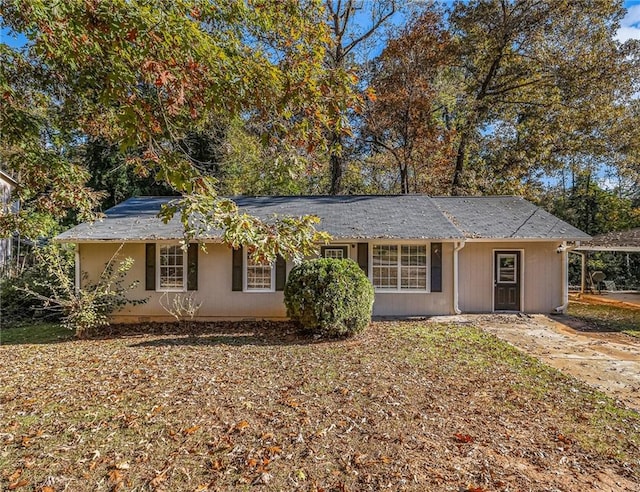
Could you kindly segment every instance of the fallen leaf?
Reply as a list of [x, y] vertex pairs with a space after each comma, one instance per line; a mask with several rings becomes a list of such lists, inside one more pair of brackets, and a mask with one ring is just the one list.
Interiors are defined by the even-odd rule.
[[24, 480], [17, 481], [9, 484], [8, 486], [8, 490], [14, 490], [18, 488], [23, 487], [29, 484], [28, 480], [22, 479]]
[[22, 469], [18, 469], [8, 477], [7, 478], [8, 481], [11, 482], [15, 482], [21, 475], [23, 471]]
[[278, 446], [270, 446], [267, 448], [267, 452], [273, 456], [273, 455], [282, 453], [282, 449]]
[[294, 399], [291, 398], [284, 401], [283, 404], [291, 408], [298, 408], [300, 405], [298, 401]]
[[246, 428], [250, 425], [248, 421], [244, 420], [243, 420], [234, 425], [234, 429], [238, 431], [241, 431]]
[[571, 445], [572, 444], [572, 440], [566, 436], [565, 436], [562, 434], [558, 434], [557, 439], [559, 441], [567, 445]]
[[153, 490], [159, 488], [161, 483], [165, 481], [166, 481], [166, 475], [167, 469], [165, 469], [154, 477], [149, 483], [149, 484]]
[[123, 475], [118, 469], [114, 468], [114, 469], [110, 470], [108, 474], [109, 480], [113, 483], [117, 484], [123, 480]]
[[473, 437], [467, 434], [457, 433], [453, 435], [457, 441], [461, 443], [469, 443], [473, 442]]
[[183, 429], [183, 434], [188, 435], [190, 435], [194, 433], [202, 427], [198, 425], [194, 425], [194, 426], [188, 428], [184, 430]]
[[463, 490], [466, 492], [487, 492], [485, 491], [487, 490], [482, 487], [477, 487], [469, 485], [466, 489]]

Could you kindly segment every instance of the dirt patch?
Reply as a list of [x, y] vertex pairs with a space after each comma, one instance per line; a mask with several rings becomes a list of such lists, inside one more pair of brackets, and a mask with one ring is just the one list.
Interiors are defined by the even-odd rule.
[[541, 315], [530, 316], [503, 315], [499, 316], [478, 316], [473, 319], [474, 324], [508, 342], [514, 346], [538, 358], [542, 361], [601, 390], [634, 409], [640, 410], [640, 339], [621, 333], [592, 331], [589, 325], [568, 316], [556, 316], [552, 318]]
[[570, 295], [570, 299], [575, 302], [582, 302], [592, 304], [602, 304], [625, 309], [640, 310], [640, 293], [617, 293], [613, 292], [611, 293], [597, 295], [593, 294], [583, 294], [579, 293]]

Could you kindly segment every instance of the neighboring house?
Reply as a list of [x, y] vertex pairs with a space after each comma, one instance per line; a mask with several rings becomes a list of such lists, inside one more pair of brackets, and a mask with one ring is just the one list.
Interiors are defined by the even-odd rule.
[[[350, 258], [359, 264], [372, 282], [376, 291], [374, 315], [399, 317], [452, 314], [462, 312], [522, 311], [532, 313], [564, 311], [567, 301], [567, 251], [589, 236], [536, 206], [519, 197], [432, 197], [416, 195], [389, 196], [241, 197], [234, 199], [242, 211], [267, 219], [275, 215], [295, 215], [314, 214], [322, 218], [319, 227], [333, 236], [331, 244], [321, 246], [321, 254], [326, 257]], [[131, 298], [149, 298], [147, 303], [126, 308], [114, 316], [114, 322], [160, 320], [168, 317], [160, 304], [161, 296], [192, 292], [200, 305], [198, 319], [282, 318], [286, 316], [282, 291], [286, 277], [293, 265], [282, 260], [266, 266], [254, 264], [243, 249], [233, 250], [221, 242], [218, 232], [199, 239], [207, 244], [206, 252], [200, 251], [195, 242], [185, 252], [177, 245], [183, 234], [178, 217], [165, 225], [157, 216], [161, 206], [172, 198], [142, 197], [130, 199], [107, 211], [104, 220], [92, 224], [84, 223], [58, 236], [57, 241], [77, 244], [77, 281], [81, 270], [94, 280], [120, 245], [124, 243], [122, 255], [134, 258], [135, 263], [127, 278], [141, 281]]]
[[[3, 171], [0, 171], [0, 199], [1, 213], [4, 214], [14, 213], [16, 205], [11, 200], [11, 195], [12, 191], [17, 185], [16, 181]], [[14, 237], [2, 237], [0, 240], [0, 270], [4, 270], [7, 265], [9, 265], [13, 257]]]

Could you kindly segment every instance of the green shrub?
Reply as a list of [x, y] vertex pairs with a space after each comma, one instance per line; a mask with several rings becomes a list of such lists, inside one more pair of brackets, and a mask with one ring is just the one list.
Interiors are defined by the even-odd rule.
[[288, 278], [284, 293], [287, 314], [292, 320], [297, 321], [305, 328], [323, 336], [334, 337], [351, 336], [363, 331], [370, 323], [374, 298], [374, 292], [371, 283], [357, 264], [351, 260], [325, 259], [307, 260], [292, 269]]
[[39, 302], [43, 310], [50, 310], [61, 315], [63, 326], [75, 330], [77, 337], [84, 337], [92, 329], [108, 325], [110, 315], [128, 304], [136, 305], [146, 302], [146, 299], [138, 300], [129, 300], [127, 294], [137, 286], [137, 280], [125, 285], [126, 275], [133, 265], [133, 258], [120, 258], [121, 245], [107, 263], [99, 278], [93, 283], [85, 283], [82, 289], [76, 289], [74, 278], [72, 274], [73, 256], [68, 254], [63, 245], [50, 245], [45, 248], [35, 249], [34, 253], [37, 263], [45, 266], [46, 274], [18, 289]]
[[[10, 273], [0, 280], [0, 314], [3, 324], [16, 325], [26, 322], [40, 321], [53, 322], [60, 321], [63, 317], [62, 310], [51, 309], [50, 305], [44, 306], [41, 300], [32, 295], [25, 295], [25, 287], [43, 297], [48, 298], [54, 296], [54, 289], [61, 284], [60, 274], [73, 283], [74, 261], [73, 251], [49, 245], [44, 246], [35, 246], [29, 253], [29, 259], [21, 269], [15, 268]], [[48, 255], [43, 262], [43, 255], [55, 248], [59, 259], [58, 263], [60, 268], [54, 275]]]

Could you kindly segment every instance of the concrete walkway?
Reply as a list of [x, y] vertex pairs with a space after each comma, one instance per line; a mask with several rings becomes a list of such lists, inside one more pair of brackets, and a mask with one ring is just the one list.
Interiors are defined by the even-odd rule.
[[591, 385], [617, 399], [629, 407], [640, 412], [640, 339], [620, 333], [600, 333], [578, 331], [574, 320], [565, 316], [553, 316], [535, 315], [530, 317], [513, 315], [505, 316], [500, 315], [486, 316], [468, 316], [470, 321], [527, 353], [550, 365]]

